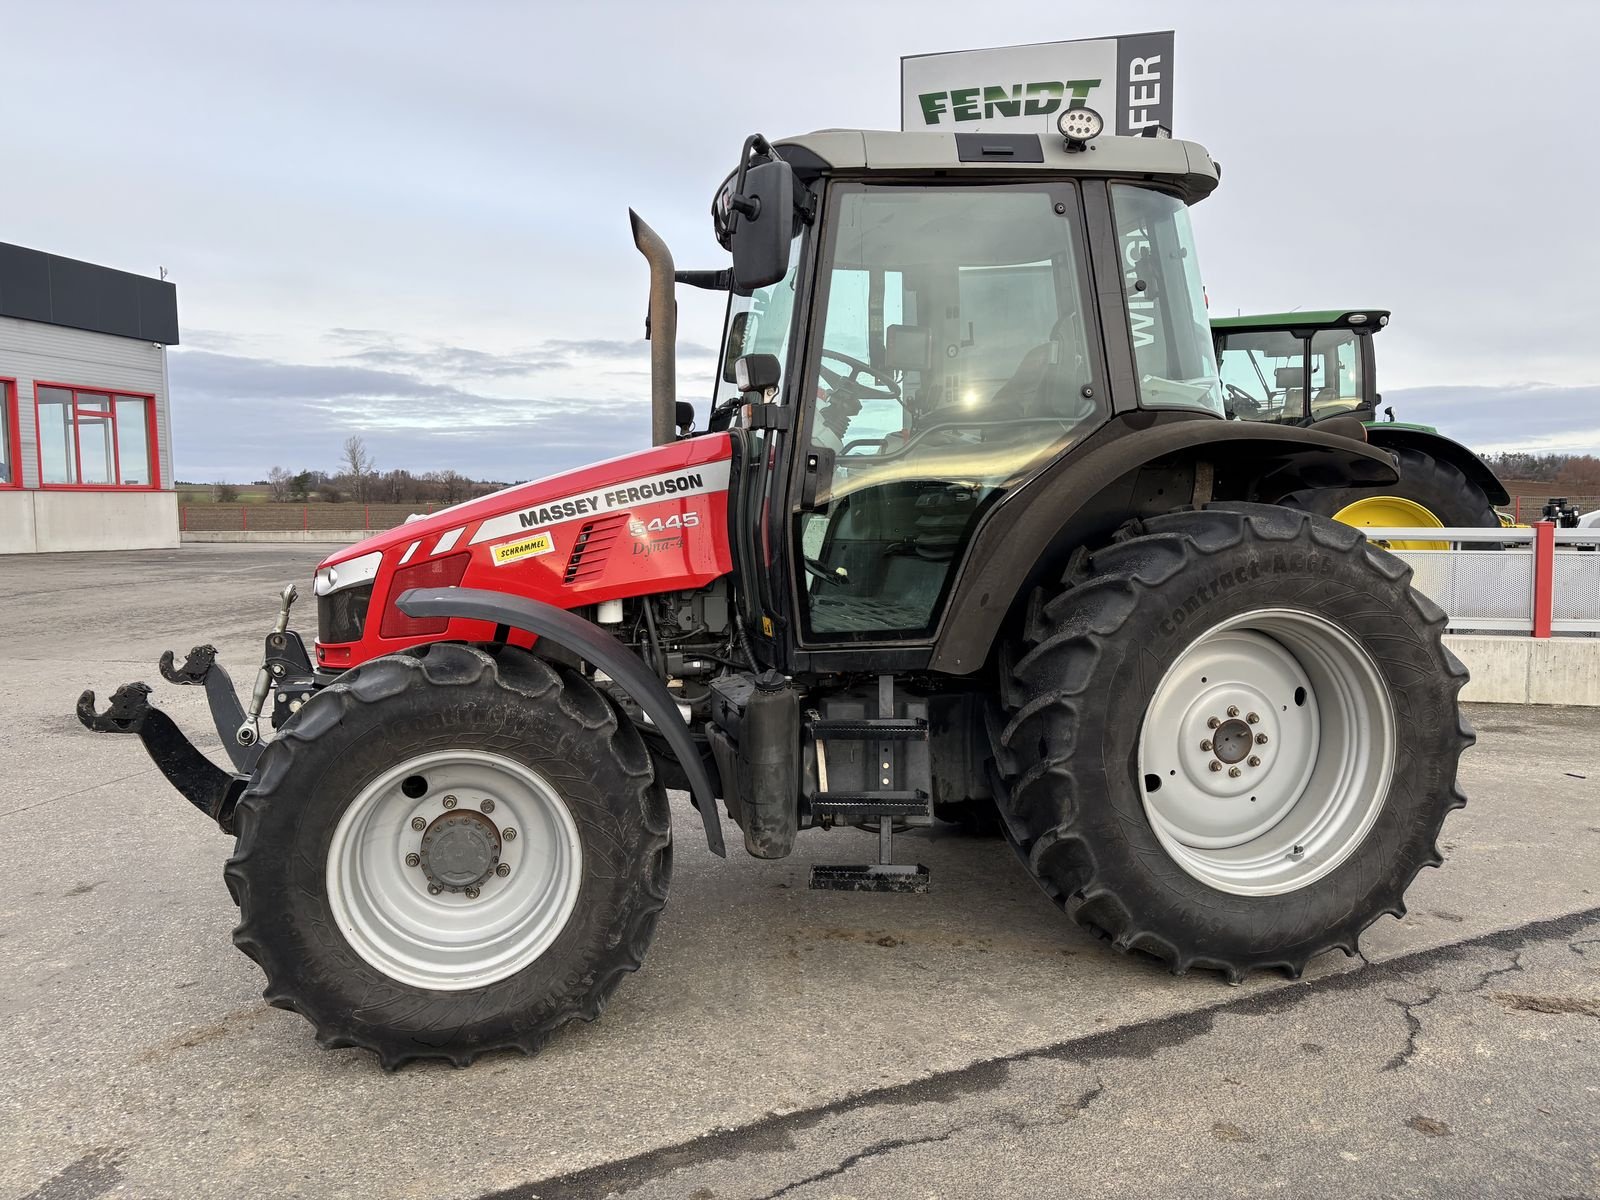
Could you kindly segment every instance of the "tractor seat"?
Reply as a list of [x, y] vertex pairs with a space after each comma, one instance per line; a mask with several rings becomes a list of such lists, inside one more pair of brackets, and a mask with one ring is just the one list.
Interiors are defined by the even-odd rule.
[[1066, 319], [1058, 319], [1052, 329], [1050, 340], [1029, 350], [1011, 377], [992, 397], [987, 412], [996, 420], [1038, 417], [1053, 417], [1075, 420], [1083, 418], [1088, 404], [1080, 392], [1087, 380], [1082, 358], [1068, 352], [1063, 336]]

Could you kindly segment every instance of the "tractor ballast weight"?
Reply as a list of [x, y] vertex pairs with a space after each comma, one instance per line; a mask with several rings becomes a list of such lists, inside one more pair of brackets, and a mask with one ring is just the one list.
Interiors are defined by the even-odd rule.
[[[204, 646], [166, 678], [205, 688], [231, 768], [211, 765], [134, 683], [102, 714], [85, 692], [77, 713], [91, 730], [136, 733], [175, 787], [237, 839], [225, 876], [241, 913], [234, 941], [264, 969], [270, 999], [307, 1016], [325, 1045], [370, 1048], [387, 1067], [429, 1055], [464, 1064], [490, 1049], [535, 1050], [567, 1020], [594, 1018], [621, 977], [639, 966], [671, 881], [669, 786], [689, 791], [711, 850], [725, 853], [719, 801], [756, 858], [784, 858], [839, 825], [876, 832], [876, 862], [812, 868], [813, 887], [916, 893], [930, 886], [926, 867], [895, 861], [896, 837], [954, 820], [1004, 833], [1043, 890], [1079, 922], [1183, 970], [1291, 972], [1395, 912], [1454, 806], [1457, 757], [1471, 740], [1455, 703], [1466, 674], [1441, 643], [1444, 615], [1409, 586], [1409, 569], [1347, 528], [1282, 505], [1309, 490], [1392, 486], [1394, 457], [1333, 422], [1315, 430], [1226, 421], [1187, 209], [1214, 189], [1218, 171], [1200, 146], [1166, 139], [1081, 137], [829, 131], [776, 143], [753, 135], [713, 203], [713, 230], [731, 265], [680, 272], [662, 240], [634, 214], [632, 235], [649, 266], [653, 447], [453, 506], [336, 552], [315, 571], [318, 637], [309, 655], [292, 629], [287, 588], [247, 706]], [[727, 291], [728, 313], [705, 429], [676, 395], [674, 288], [679, 284]]]

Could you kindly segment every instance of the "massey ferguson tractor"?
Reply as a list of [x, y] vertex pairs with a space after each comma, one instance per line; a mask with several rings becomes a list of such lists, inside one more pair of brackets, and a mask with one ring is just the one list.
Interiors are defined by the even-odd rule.
[[[169, 682], [203, 686], [230, 763], [214, 766], [134, 682], [100, 711], [87, 691], [77, 712], [90, 729], [136, 733], [173, 785], [236, 842], [225, 876], [240, 913], [234, 942], [266, 972], [265, 998], [310, 1020], [323, 1046], [368, 1048], [389, 1068], [421, 1056], [465, 1063], [497, 1048], [533, 1052], [567, 1021], [596, 1018], [623, 975], [639, 968], [668, 893], [673, 849], [667, 790], [687, 792], [713, 853], [725, 856], [723, 812], [752, 856], [777, 860], [843, 826], [876, 832], [877, 862], [812, 868], [819, 888], [924, 891], [928, 872], [895, 858], [895, 833], [939, 815], [991, 814], [1031, 876], [1067, 914], [1121, 949], [1237, 978], [1268, 967], [1294, 975], [1323, 950], [1357, 951], [1358, 939], [1440, 855], [1436, 842], [1471, 735], [1457, 708], [1466, 671], [1441, 643], [1445, 615], [1409, 585], [1410, 569], [1349, 526], [1277, 502], [1311, 488], [1390, 487], [1396, 466], [1354, 419], [1308, 428], [1227, 420], [1187, 208], [1216, 188], [1219, 171], [1200, 145], [1162, 138], [1100, 137], [1096, 114], [1075, 108], [1047, 135], [825, 131], [774, 143], [753, 135], [712, 205], [726, 268], [677, 272], [664, 242], [635, 215], [632, 234], [650, 269], [653, 447], [458, 505], [335, 552], [314, 573], [318, 633], [310, 651], [290, 625], [291, 585], [244, 703], [207, 645], [160, 667]], [[729, 293], [715, 393], [703, 413], [674, 397], [675, 284]]]
[[[1285, 498], [1285, 502], [1357, 527], [1500, 528], [1502, 523], [1494, 506], [1508, 504], [1511, 497], [1486, 463], [1474, 452], [1430, 426], [1395, 421], [1390, 407], [1387, 420], [1376, 419], [1382, 399], [1377, 389], [1374, 337], [1389, 324], [1390, 312], [1379, 308], [1286, 313], [1213, 319], [1212, 325], [1228, 414], [1238, 419], [1320, 428], [1330, 421], [1345, 427], [1352, 416], [1362, 421], [1369, 444], [1393, 452], [1400, 479], [1389, 488], [1316, 488]], [[1449, 541], [1424, 538], [1385, 543], [1394, 549], [1449, 549]]]

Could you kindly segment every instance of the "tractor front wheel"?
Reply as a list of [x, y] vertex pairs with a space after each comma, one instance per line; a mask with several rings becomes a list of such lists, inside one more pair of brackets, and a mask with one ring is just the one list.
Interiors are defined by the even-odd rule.
[[1176, 973], [1203, 966], [1237, 977], [1270, 966], [1297, 976], [1310, 958], [1331, 947], [1355, 954], [1359, 935], [1383, 913], [1403, 914], [1403, 895], [1421, 867], [1442, 863], [1436, 840], [1446, 813], [1465, 802], [1455, 783], [1459, 755], [1473, 740], [1456, 703], [1467, 673], [1441, 642], [1445, 616], [1409, 585], [1410, 568], [1348, 527], [1282, 507], [1230, 504], [1132, 523], [1111, 546], [1077, 557], [1061, 586], [1037, 590], [1005, 668], [996, 757], [1005, 786], [1000, 806], [1009, 838], [1038, 882], [1068, 913], [1125, 949], [1142, 949], [1165, 960]]
[[234, 942], [264, 968], [268, 1001], [306, 1016], [324, 1045], [369, 1048], [388, 1069], [416, 1057], [445, 1057], [463, 1066], [480, 1053], [502, 1048], [533, 1052], [567, 1020], [595, 1018], [624, 973], [638, 969], [665, 901], [672, 863], [667, 803], [638, 733], [592, 685], [575, 673], [513, 650], [494, 657], [468, 646], [443, 644], [375, 660], [351, 671], [313, 698], [270, 744], [237, 810], [238, 842], [225, 874], [241, 912]]

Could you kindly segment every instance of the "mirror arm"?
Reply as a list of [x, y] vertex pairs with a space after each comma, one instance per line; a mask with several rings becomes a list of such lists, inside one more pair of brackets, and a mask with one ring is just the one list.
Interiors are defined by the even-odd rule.
[[675, 280], [679, 283], [705, 290], [720, 291], [727, 291], [732, 289], [732, 269], [724, 268], [719, 270], [685, 270], [675, 271]]

